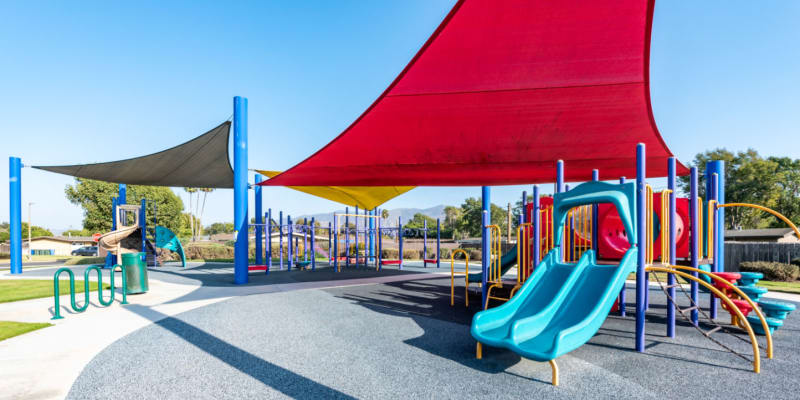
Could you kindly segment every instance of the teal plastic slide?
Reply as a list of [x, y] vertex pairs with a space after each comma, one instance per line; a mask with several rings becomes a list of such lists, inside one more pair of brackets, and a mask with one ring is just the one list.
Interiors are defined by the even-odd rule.
[[[507, 348], [524, 357], [539, 361], [553, 360], [585, 344], [598, 330], [606, 318], [628, 275], [636, 270], [637, 246], [631, 246], [618, 265], [597, 265], [595, 251], [586, 251], [576, 264], [562, 263], [561, 246], [556, 246], [543, 260], [513, 298], [499, 307], [479, 312], [472, 318], [471, 335], [482, 344]], [[618, 210], [630, 242], [635, 245], [636, 231], [633, 218], [635, 206], [635, 183], [615, 184], [600, 182], [586, 182], [570, 191], [554, 194], [555, 243], [561, 243], [567, 214], [570, 209], [582, 205], [601, 203], [612, 203]]]
[[[517, 248], [515, 244], [514, 246], [501, 257], [501, 277], [507, 273], [511, 268], [516, 265], [517, 261]], [[482, 283], [482, 271], [477, 272], [473, 272], [468, 275], [468, 282], [473, 283]]]
[[186, 259], [183, 247], [177, 236], [168, 228], [161, 226], [156, 226], [156, 247], [166, 249], [178, 253], [181, 259], [182, 267], [186, 268]]

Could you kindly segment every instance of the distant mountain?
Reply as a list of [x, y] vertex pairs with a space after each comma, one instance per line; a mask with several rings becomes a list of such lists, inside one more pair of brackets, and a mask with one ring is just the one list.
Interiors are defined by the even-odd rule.
[[[423, 209], [415, 208], [401, 208], [389, 210], [389, 216], [386, 222], [393, 226], [397, 225], [397, 218], [400, 217], [404, 224], [411, 219], [418, 212], [433, 218], [444, 218], [444, 205], [439, 205]], [[312, 218], [324, 225], [333, 221], [333, 212], [325, 213], [296, 216], [292, 219], [299, 220], [305, 218]], [[344, 209], [335, 211], [335, 213], [344, 213]], [[354, 213], [354, 209], [351, 208], [349, 212]], [[363, 214], [363, 210], [359, 210], [359, 214]]]

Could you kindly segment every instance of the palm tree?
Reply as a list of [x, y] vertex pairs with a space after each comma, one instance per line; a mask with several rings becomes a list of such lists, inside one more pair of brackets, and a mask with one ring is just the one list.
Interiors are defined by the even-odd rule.
[[[197, 236], [200, 236], [202, 233], [202, 224], [201, 222], [203, 217], [206, 200], [208, 193], [209, 193], [215, 190], [212, 188], [198, 188], [199, 191], [203, 192], [203, 196], [202, 205], [200, 208], [197, 227]], [[199, 198], [198, 201], [199, 204]]]
[[381, 217], [384, 221], [385, 220], [389, 217], [389, 211], [386, 209], [382, 209], [381, 212]]
[[184, 191], [188, 193], [189, 199], [189, 205], [190, 227], [192, 239], [190, 240], [195, 241], [195, 231], [194, 214], [192, 213], [193, 209], [192, 205], [193, 193], [197, 192], [197, 188], [188, 187], [184, 187]]

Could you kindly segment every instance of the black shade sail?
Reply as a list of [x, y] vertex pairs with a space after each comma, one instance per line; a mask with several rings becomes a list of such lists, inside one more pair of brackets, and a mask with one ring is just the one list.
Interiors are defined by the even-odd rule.
[[233, 188], [234, 177], [228, 155], [228, 146], [231, 121], [226, 121], [202, 135], [182, 144], [160, 152], [140, 157], [117, 161], [91, 164], [56, 166], [34, 166], [34, 168], [72, 176], [110, 182], [137, 185], [180, 187]]

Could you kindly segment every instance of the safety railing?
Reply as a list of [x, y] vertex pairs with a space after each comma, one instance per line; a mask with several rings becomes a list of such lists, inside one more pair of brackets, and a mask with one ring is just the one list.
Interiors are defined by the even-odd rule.
[[592, 205], [574, 207], [568, 212], [564, 229], [564, 253], [563, 257], [566, 262], [576, 262], [580, 259], [584, 252], [592, 248], [591, 237], [592, 239]]
[[114, 276], [118, 267], [122, 273], [122, 299], [121, 304], [128, 304], [127, 299], [127, 284], [125, 270], [124, 266], [117, 264], [112, 267], [110, 274], [110, 296], [108, 300], [103, 299], [103, 281], [101, 267], [96, 265], [88, 267], [84, 272], [84, 294], [85, 300], [83, 306], [78, 306], [76, 301], [75, 282], [74, 272], [68, 268], [61, 268], [56, 271], [54, 275], [54, 316], [50, 319], [55, 320], [63, 318], [60, 313], [60, 296], [59, 277], [61, 273], [67, 272], [69, 277], [70, 293], [70, 304], [73, 311], [77, 313], [84, 312], [88, 307], [90, 303], [90, 275], [92, 271], [97, 271], [97, 285], [98, 301], [101, 306], [106, 307], [113, 303], [115, 296]]
[[487, 284], [488, 286], [486, 300], [484, 305], [484, 309], [488, 308], [488, 303], [490, 299], [501, 300], [509, 300], [506, 298], [491, 295], [492, 289], [501, 288], [503, 287], [502, 276], [502, 269], [501, 260], [502, 256], [501, 245], [501, 233], [499, 225], [486, 225], [490, 253], [489, 255], [488, 266]]
[[[465, 277], [465, 306], [469, 308], [469, 256], [467, 252], [463, 249], [458, 248], [454, 250], [451, 255], [451, 288], [450, 305], [454, 306], [455, 278], [455, 276], [463, 274]], [[455, 255], [459, 253], [463, 254], [465, 258], [465, 270], [463, 273], [455, 271]]]
[[517, 282], [510, 292], [510, 296], [513, 297], [516, 291], [523, 285], [530, 275], [532, 263], [531, 246], [530, 240], [531, 240], [532, 223], [523, 223], [518, 226], [516, 234], [517, 244]]
[[540, 209], [540, 219], [541, 235], [542, 235], [540, 243], [540, 261], [543, 260], [544, 256], [555, 247], [554, 242], [553, 217], [553, 206], [548, 206]]

